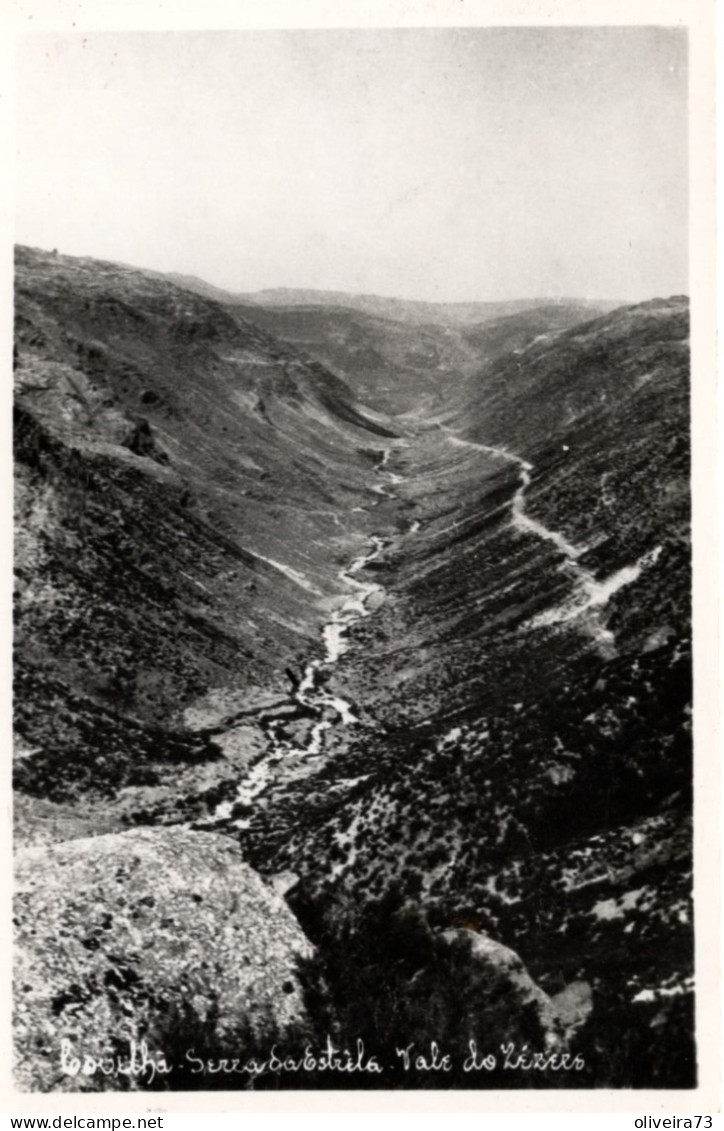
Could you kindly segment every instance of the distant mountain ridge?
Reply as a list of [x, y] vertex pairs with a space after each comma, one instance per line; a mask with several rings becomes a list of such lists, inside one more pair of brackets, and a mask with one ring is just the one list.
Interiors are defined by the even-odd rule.
[[619, 301], [563, 297], [538, 297], [521, 299], [460, 302], [433, 302], [340, 291], [296, 288], [268, 288], [253, 292], [227, 292], [195, 276], [169, 273], [166, 277], [175, 283], [221, 302], [266, 307], [330, 307], [350, 309], [385, 318], [417, 325], [432, 323], [440, 323], [461, 326], [524, 312], [544, 306], [548, 307], [576, 305], [590, 309], [591, 317], [608, 312], [626, 303]]

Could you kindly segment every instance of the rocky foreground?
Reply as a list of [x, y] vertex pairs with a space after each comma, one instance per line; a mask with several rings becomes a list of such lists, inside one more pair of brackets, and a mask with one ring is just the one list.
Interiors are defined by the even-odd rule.
[[226, 302], [149, 272], [18, 249], [16, 316], [16, 1041], [18, 1085], [26, 1090], [225, 1087], [692, 1087], [695, 1083], [691, 885], [691, 683], [687, 300], [675, 297], [600, 314], [578, 304], [483, 311], [342, 309], [281, 296]]

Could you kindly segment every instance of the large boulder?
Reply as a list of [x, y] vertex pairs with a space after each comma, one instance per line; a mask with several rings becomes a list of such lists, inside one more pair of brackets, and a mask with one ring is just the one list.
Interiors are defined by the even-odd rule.
[[298, 964], [314, 951], [286, 904], [243, 860], [238, 846], [223, 836], [177, 828], [146, 828], [21, 849], [17, 858], [15, 902], [15, 1005], [16, 1079], [21, 1089], [39, 1091], [134, 1087], [150, 1084], [150, 1071], [134, 1075], [98, 1070], [85, 1074], [77, 1065], [126, 1063], [135, 1050], [137, 1061], [164, 1053], [168, 1062], [182, 1060], [186, 1047], [239, 1053], [307, 1032], [308, 1023]]

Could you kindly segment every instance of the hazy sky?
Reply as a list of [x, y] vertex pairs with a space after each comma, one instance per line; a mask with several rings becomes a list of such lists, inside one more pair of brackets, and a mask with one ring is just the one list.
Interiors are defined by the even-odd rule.
[[18, 56], [17, 241], [201, 277], [237, 292], [275, 286], [310, 287], [446, 300], [568, 295], [632, 300], [687, 291], [686, 33], [660, 28], [552, 28], [89, 34], [28, 37]]

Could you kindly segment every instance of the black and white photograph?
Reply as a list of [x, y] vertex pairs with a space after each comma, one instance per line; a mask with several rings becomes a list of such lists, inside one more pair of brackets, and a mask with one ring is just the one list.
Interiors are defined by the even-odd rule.
[[669, 6], [631, 5], [631, 22], [595, 21], [596, 6], [581, 0], [579, 21], [504, 21], [479, 2], [476, 20], [404, 20], [400, 26], [124, 26], [26, 26], [14, 58], [13, 479], [14, 514], [12, 1075], [18, 1094], [154, 1093], [161, 1110], [170, 1093], [357, 1092], [679, 1092], [682, 1105], [702, 1082], [701, 975], [711, 976], [717, 938], [698, 929], [708, 891], [693, 852], [713, 733], [694, 719], [707, 696], [693, 678], [692, 589], [692, 405], [713, 374], [691, 363], [692, 191], [708, 209], [708, 187], [691, 183], [691, 31]]

